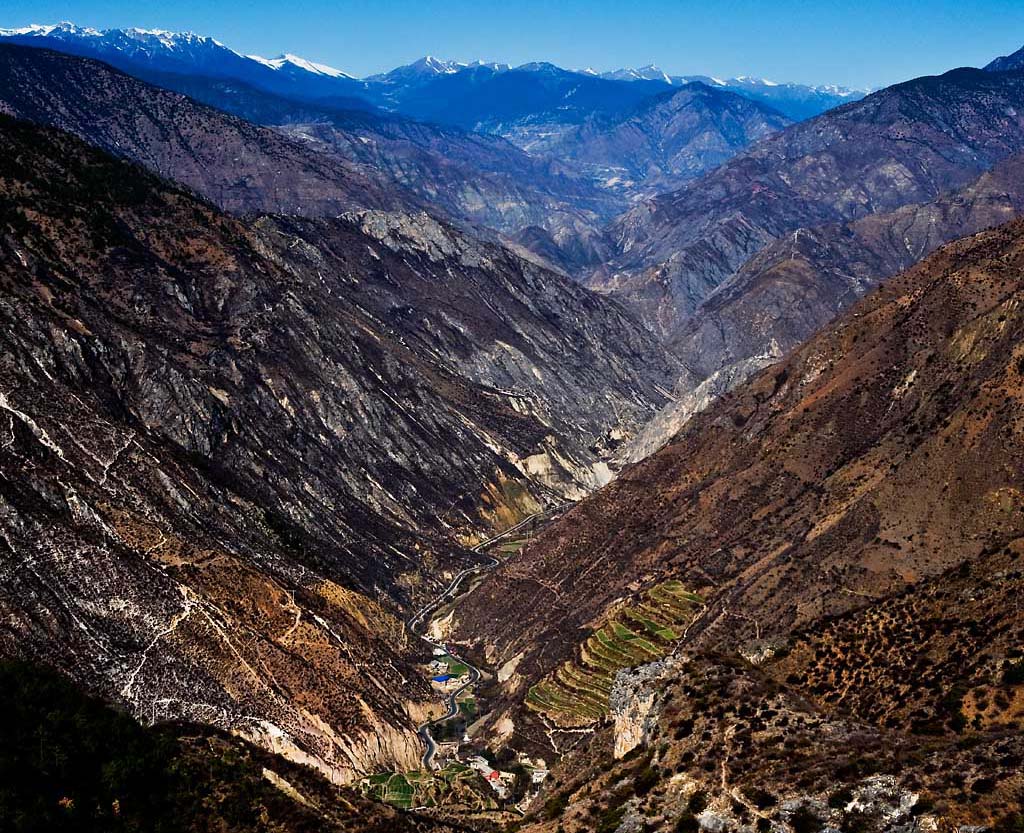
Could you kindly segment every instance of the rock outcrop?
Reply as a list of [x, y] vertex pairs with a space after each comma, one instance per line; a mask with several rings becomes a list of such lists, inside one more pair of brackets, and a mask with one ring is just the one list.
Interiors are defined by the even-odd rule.
[[647, 746], [658, 719], [658, 699], [660, 693], [678, 670], [680, 662], [673, 657], [651, 663], [620, 671], [616, 675], [609, 697], [610, 712], [613, 720], [614, 758], [621, 759], [640, 746]]

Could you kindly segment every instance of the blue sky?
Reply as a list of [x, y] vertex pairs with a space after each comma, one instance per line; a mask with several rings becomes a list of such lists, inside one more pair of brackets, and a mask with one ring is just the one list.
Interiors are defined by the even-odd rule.
[[592, 66], [601, 70], [654, 62], [670, 73], [727, 76], [749, 73], [782, 81], [827, 82], [858, 86], [878, 86], [959, 66], [981, 64], [1024, 45], [1024, 0], [929, 0], [838, 2], [794, 0], [716, 2], [681, 0], [564, 0], [560, 2], [435, 0], [249, 0], [151, 2], [136, 0], [5, 0], [0, 6], [0, 27], [68, 20], [101, 28], [135, 25], [210, 34], [241, 52], [274, 55], [288, 51], [362, 75], [390, 68], [425, 54], [462, 59], [482, 58], [517, 63], [545, 59], [570, 68]]

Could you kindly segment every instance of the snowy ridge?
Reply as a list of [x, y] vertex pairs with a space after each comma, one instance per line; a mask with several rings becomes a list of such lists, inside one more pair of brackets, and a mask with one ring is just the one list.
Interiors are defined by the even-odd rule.
[[[479, 60], [465, 62], [426, 55], [409, 64], [361, 80], [340, 69], [286, 52], [274, 58], [236, 52], [213, 38], [189, 32], [175, 32], [154, 28], [95, 29], [65, 21], [56, 25], [38, 24], [0, 30], [0, 38], [23, 44], [44, 46], [106, 61], [129, 71], [140, 69], [150, 72], [190, 72], [238, 80], [271, 92], [317, 98], [334, 96], [362, 98], [386, 109], [394, 109], [398, 100], [415, 105], [416, 90], [423, 85], [451, 79], [453, 83], [486, 83], [488, 74], [512, 72], [558, 77], [568, 75], [619, 82], [647, 82], [679, 88], [696, 82], [741, 95], [774, 108], [797, 121], [864, 96], [868, 92], [832, 85], [815, 86], [786, 83], [746, 75], [727, 79], [705, 75], [670, 75], [655, 64], [603, 72], [595, 69], [565, 70], [549, 62], [529, 62], [513, 68], [510, 64]], [[472, 78], [455, 78], [463, 73], [476, 73]]]
[[292, 54], [286, 53], [274, 59], [269, 59], [256, 55], [243, 56], [275, 70], [279, 70], [286, 66], [293, 66], [310, 73], [335, 78], [355, 79], [353, 76], [343, 71], [327, 65], [313, 62]]
[[[121, 51], [138, 46], [164, 50], [170, 53], [179, 52], [184, 47], [211, 46], [219, 48], [232, 55], [276, 71], [286, 68], [301, 70], [321, 77], [356, 80], [355, 76], [329, 65], [312, 61], [288, 52], [269, 59], [255, 54], [243, 55], [228, 48], [215, 39], [190, 32], [174, 32], [160, 29], [130, 28], [101, 30], [65, 21], [58, 24], [33, 24], [18, 28], [0, 28], [0, 37], [37, 37], [70, 41], [103, 41], [94, 45]], [[621, 81], [661, 81], [674, 87], [698, 81], [719, 87], [740, 88], [784, 88], [844, 98], [861, 96], [871, 91], [848, 88], [836, 85], [805, 85], [779, 82], [750, 76], [740, 76], [728, 79], [704, 75], [672, 76], [653, 63], [641, 67], [601, 72], [591, 67], [579, 70], [567, 70], [583, 75]], [[409, 64], [369, 77], [364, 80], [391, 82], [456, 74], [467, 69], [488, 68], [498, 73], [512, 69], [511, 64], [480, 60], [464, 62], [427, 55]], [[544, 71], [558, 68], [547, 62], [532, 62], [516, 67], [517, 71]]]

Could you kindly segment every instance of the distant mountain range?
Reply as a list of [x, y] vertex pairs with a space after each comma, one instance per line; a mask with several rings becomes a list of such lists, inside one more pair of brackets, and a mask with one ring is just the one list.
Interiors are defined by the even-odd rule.
[[[340, 71], [290, 55], [283, 55], [273, 60], [239, 54], [213, 38], [188, 32], [181, 33], [135, 28], [99, 30], [65, 22], [60, 24], [0, 30], [0, 38], [25, 45], [45, 47], [68, 53], [97, 58], [126, 71], [142, 70], [186, 74], [199, 74], [242, 81], [267, 91], [310, 99], [346, 97], [354, 106], [366, 85]], [[361, 107], [371, 106], [363, 100]]]
[[[351, 106], [380, 107], [429, 120], [466, 127], [503, 121], [511, 115], [507, 111], [489, 112], [486, 105], [508, 105], [508, 99], [487, 98], [496, 77], [508, 74], [510, 78], [497, 84], [498, 89], [515, 95], [517, 112], [537, 107], [536, 96], [548, 107], [551, 95], [565, 101], [568, 87], [590, 94], [570, 104], [577, 111], [598, 97], [604, 110], [621, 108], [663, 90], [664, 86], [683, 86], [697, 81], [725, 89], [775, 108], [795, 121], [862, 97], [867, 91], [824, 85], [785, 84], [744, 76], [725, 80], [706, 75], [671, 76], [655, 66], [599, 73], [593, 70], [566, 70], [542, 61], [515, 67], [505, 63], [480, 61], [460, 62], [428, 56], [388, 72], [359, 79], [339, 69], [286, 53], [272, 59], [238, 53], [213, 38], [195, 34], [133, 28], [101, 30], [65, 23], [0, 30], [0, 37], [27, 45], [46, 46], [67, 52], [101, 59], [122, 69], [201, 74], [244, 81], [266, 91], [309, 99], [348, 99]], [[637, 89], [622, 88], [623, 82], [646, 82]], [[423, 98], [419, 92], [429, 84], [431, 93]]]
[[[797, 121], [812, 117], [832, 108], [864, 97], [872, 90], [848, 88], [836, 85], [807, 85], [792, 83], [780, 83], [766, 79], [743, 76], [725, 79], [704, 75], [671, 76], [655, 65], [651, 64], [640, 68], [624, 68], [599, 74], [601, 78], [620, 81], [657, 81], [674, 86], [684, 86], [697, 82], [733, 92], [764, 104], [774, 107], [791, 119]], [[583, 70], [588, 74], [598, 74], [592, 70]]]
[[[275, 59], [241, 55], [209, 37], [139, 29], [98, 31], [67, 24], [0, 30], [0, 44], [43, 47], [69, 55], [97, 60], [153, 85], [180, 93], [251, 122], [272, 127], [308, 147], [286, 151], [297, 159], [317, 150], [344, 162], [345, 179], [361, 179], [358, 190], [383, 192], [370, 208], [398, 202], [429, 207], [453, 220], [492, 228], [571, 273], [604, 261], [611, 251], [601, 229], [637, 200], [679, 187], [791, 122], [780, 111], [720, 86], [606, 79], [541, 63], [516, 67], [479, 61], [467, 64], [429, 58], [362, 81], [337, 69], [288, 54]], [[104, 128], [93, 123], [123, 107], [109, 91], [116, 89], [135, 105], [149, 94], [97, 68], [49, 62], [36, 66], [26, 57], [10, 58], [12, 77], [5, 93], [29, 96], [41, 114], [49, 94], [66, 101], [61, 124], [107, 149], [151, 163], [153, 158], [132, 152], [146, 143], [102, 136]], [[222, 164], [194, 172], [194, 182], [180, 170], [191, 156], [175, 156], [175, 170], [150, 164], [160, 173], [189, 183], [227, 209], [292, 210], [298, 204], [290, 189], [326, 163], [313, 159], [272, 187], [272, 165], [256, 166], [265, 182], [253, 188], [209, 191]], [[333, 191], [328, 174], [307, 196], [320, 200]], [[51, 70], [60, 76], [60, 83], [45, 80]], [[172, 110], [186, 105], [164, 98]], [[114, 85], [105, 93], [91, 85]], [[87, 109], [74, 104], [76, 100], [92, 102]], [[11, 112], [26, 112], [24, 100]], [[333, 196], [321, 204], [329, 212]]]

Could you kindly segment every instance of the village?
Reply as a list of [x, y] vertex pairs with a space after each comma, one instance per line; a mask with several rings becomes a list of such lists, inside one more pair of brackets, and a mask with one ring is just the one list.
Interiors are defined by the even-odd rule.
[[[473, 754], [473, 740], [470, 734], [470, 722], [477, 717], [476, 699], [473, 692], [469, 666], [449, 653], [448, 648], [433, 648], [433, 658], [428, 666], [432, 688], [445, 693], [462, 692], [456, 696], [457, 714], [446, 723], [441, 723], [433, 729], [437, 741], [436, 758], [440, 766], [453, 763], [464, 763], [478, 774], [500, 800], [507, 801], [513, 797], [518, 776], [516, 772], [497, 770], [482, 754]], [[525, 758], [517, 762], [517, 769], [524, 769], [529, 776], [526, 793], [519, 801], [521, 813], [532, 796], [529, 786], [539, 786], [548, 775], [547, 768]]]
[[473, 548], [478, 552], [490, 550], [489, 565], [470, 567], [458, 573], [444, 591], [414, 614], [408, 622], [409, 630], [430, 647], [430, 658], [419, 667], [433, 689], [445, 700], [447, 711], [419, 728], [425, 747], [421, 769], [413, 772], [378, 773], [361, 780], [360, 787], [366, 795], [404, 809], [441, 809], [458, 812], [490, 813], [513, 818], [524, 814], [549, 774], [546, 762], [517, 753], [499, 766], [476, 731], [483, 723], [476, 691], [483, 673], [458, 656], [456, 648], [443, 642], [440, 631], [431, 632], [430, 621], [446, 606], [454, 610], [466, 579], [472, 579], [519, 551], [536, 530], [538, 525], [564, 509], [561, 505], [543, 510]]
[[360, 785], [365, 794], [404, 809], [440, 809], [522, 815], [549, 774], [545, 762], [520, 755], [501, 768], [489, 760], [485, 745], [473, 736], [475, 723], [479, 720], [478, 701], [474, 690], [480, 674], [451, 652], [449, 646], [436, 645], [432, 650], [432, 659], [421, 668], [434, 690], [443, 696], [449, 704], [448, 716], [430, 724], [430, 733], [434, 746], [425, 759], [426, 766], [420, 771], [405, 773], [384, 773], [364, 778]]

